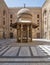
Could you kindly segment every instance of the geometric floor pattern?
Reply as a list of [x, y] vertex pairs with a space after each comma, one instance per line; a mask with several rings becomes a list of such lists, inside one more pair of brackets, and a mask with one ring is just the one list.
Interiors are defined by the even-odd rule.
[[0, 47], [0, 57], [5, 57], [3, 56], [8, 57], [14, 57], [12, 56], [17, 57], [28, 57], [41, 56], [48, 56], [48, 55], [44, 50], [37, 46], [21, 46], [13, 47], [9, 45], [10, 46], [4, 46]]
[[[6, 41], [2, 40], [1, 40], [0, 43], [0, 65], [50, 65], [50, 52], [49, 54], [50, 50], [50, 46], [46, 47], [48, 46], [12, 46], [9, 44], [13, 42], [14, 43], [11, 39], [11, 41], [7, 40]], [[3, 45], [2, 46], [2, 44], [3, 44]], [[47, 50], [47, 51], [46, 52], [46, 50]]]
[[46, 53], [48, 52], [46, 52], [41, 48], [38, 46], [21, 46], [13, 47], [9, 45], [5, 45], [7, 46], [0, 46], [0, 65], [50, 65], [50, 56]]

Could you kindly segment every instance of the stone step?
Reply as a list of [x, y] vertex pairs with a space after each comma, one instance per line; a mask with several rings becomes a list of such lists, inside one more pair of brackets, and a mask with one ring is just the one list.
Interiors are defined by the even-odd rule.
[[27, 62], [29, 63], [40, 62], [38, 63], [43, 62], [49, 62], [50, 64], [50, 59], [48, 58], [0, 58], [0, 62], [23, 62], [27, 63]]
[[0, 65], [50, 65], [50, 63], [0, 63]]

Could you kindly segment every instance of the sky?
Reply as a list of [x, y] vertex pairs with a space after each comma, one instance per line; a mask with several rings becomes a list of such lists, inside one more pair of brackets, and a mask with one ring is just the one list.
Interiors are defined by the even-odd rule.
[[5, 0], [6, 3], [8, 7], [24, 7], [24, 3], [26, 7], [42, 7], [42, 6], [45, 1], [46, 0]]

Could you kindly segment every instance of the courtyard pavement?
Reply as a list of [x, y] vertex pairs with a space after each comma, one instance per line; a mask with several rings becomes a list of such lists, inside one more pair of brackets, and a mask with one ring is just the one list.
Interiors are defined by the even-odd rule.
[[50, 65], [50, 46], [48, 45], [42, 45], [30, 46], [31, 45], [20, 46], [16, 45], [18, 46], [14, 46], [11, 44], [15, 43], [15, 40], [10, 39], [12, 40], [8, 39], [6, 40], [0, 40], [0, 65]]

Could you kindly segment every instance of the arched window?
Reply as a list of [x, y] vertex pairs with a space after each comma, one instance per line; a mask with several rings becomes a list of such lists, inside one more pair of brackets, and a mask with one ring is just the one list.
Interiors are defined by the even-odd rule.
[[3, 12], [3, 16], [5, 16], [6, 11], [4, 9]]
[[46, 15], [47, 11], [48, 10], [44, 10], [43, 16], [44, 15]]
[[45, 26], [47, 22], [47, 10], [45, 9], [43, 13], [44, 20]]

